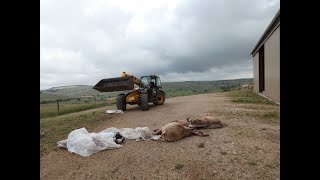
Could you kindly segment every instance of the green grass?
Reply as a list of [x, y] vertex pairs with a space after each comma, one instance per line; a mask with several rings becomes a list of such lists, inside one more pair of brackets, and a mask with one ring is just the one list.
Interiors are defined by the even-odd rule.
[[278, 111], [273, 111], [271, 112], [267, 112], [262, 115], [264, 118], [280, 118], [280, 112]]
[[78, 112], [86, 110], [92, 109], [109, 105], [114, 104], [115, 104], [115, 100], [114, 102], [104, 102], [95, 104], [91, 103], [82, 103], [78, 104], [64, 103], [65, 102], [60, 103], [59, 108], [59, 112], [57, 109], [57, 104], [55, 103], [45, 104], [41, 104], [40, 107], [40, 119], [58, 116], [75, 112]]
[[[68, 134], [72, 131], [76, 129], [84, 127], [90, 132], [91, 132], [102, 123], [105, 122], [106, 118], [112, 118], [109, 116], [105, 116], [105, 110], [100, 110], [94, 112], [82, 114], [83, 115], [77, 115], [66, 117], [61, 116], [50, 118], [40, 120], [40, 133], [44, 134], [40, 139], [40, 154], [41, 156], [53, 150], [57, 150], [57, 142], [61, 140], [67, 139]], [[110, 108], [114, 108], [112, 105], [109, 109]]]
[[259, 110], [250, 111], [243, 109], [245, 110], [232, 111], [234, 110], [215, 110], [214, 113], [218, 115], [224, 116], [228, 116], [230, 118], [239, 118], [239, 117], [243, 118], [250, 117], [255, 118], [255, 120], [266, 123], [272, 123], [279, 124], [280, 122], [280, 109], [274, 109], [276, 108], [271, 106], [271, 108], [269, 107], [262, 107], [265, 109]]
[[232, 91], [224, 93], [229, 97], [231, 97], [231, 101], [238, 104], [237, 107], [233, 108], [223, 109], [219, 109], [212, 111], [216, 114], [222, 116], [227, 116], [230, 118], [237, 118], [254, 119], [255, 121], [259, 121], [264, 123], [268, 123], [279, 124], [280, 122], [280, 112], [279, 105], [275, 103], [275, 102], [260, 96], [256, 93], [249, 90], [234, 90]]
[[215, 87], [208, 87], [206, 88], [173, 88], [169, 88], [165, 89], [166, 97], [170, 97], [187, 96], [201, 94], [212, 93], [221, 92], [223, 91], [219, 88]]
[[252, 92], [248, 90], [234, 90], [236, 91], [231, 91], [226, 94], [230, 97], [232, 97], [232, 102], [239, 103], [257, 104], [262, 104], [278, 106], [277, 105], [275, 102], [261, 96], [254, 92]]

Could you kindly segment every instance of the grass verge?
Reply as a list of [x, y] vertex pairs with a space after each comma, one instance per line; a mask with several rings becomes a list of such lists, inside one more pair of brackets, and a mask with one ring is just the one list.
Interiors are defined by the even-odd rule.
[[91, 109], [97, 108], [110, 105], [115, 104], [115, 102], [110, 102], [112, 103], [108, 103], [90, 104], [70, 104], [62, 105], [59, 111], [57, 111], [57, 106], [56, 104], [52, 104], [44, 106], [43, 105], [41, 110], [40, 108], [40, 119], [58, 116], [71, 113], [78, 112]]
[[91, 132], [98, 126], [106, 120], [106, 118], [111, 119], [113, 116], [105, 116], [105, 110], [101, 110], [97, 111], [88, 113], [65, 117], [61, 116], [40, 120], [40, 156], [49, 153], [50, 151], [57, 150], [57, 142], [61, 140], [67, 139], [68, 134], [72, 131], [76, 129], [84, 127], [90, 132]]
[[262, 97], [256, 93], [249, 90], [234, 90], [236, 91], [231, 91], [227, 93], [226, 92], [227, 96], [232, 97], [232, 102], [238, 103], [259, 104], [264, 104], [269, 105], [278, 106], [275, 102], [263, 97]]

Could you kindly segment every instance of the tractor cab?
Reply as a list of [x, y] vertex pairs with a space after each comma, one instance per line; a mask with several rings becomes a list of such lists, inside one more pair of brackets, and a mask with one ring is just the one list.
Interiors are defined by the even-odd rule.
[[159, 77], [154, 75], [150, 75], [152, 76], [142, 76], [140, 80], [142, 88], [150, 88], [154, 89], [155, 88], [157, 90], [162, 88], [161, 81]]
[[141, 89], [147, 90], [146, 91], [148, 95], [148, 102], [153, 102], [156, 104], [163, 104], [164, 98], [164, 93], [161, 89], [162, 87], [161, 81], [159, 77], [154, 75], [149, 75], [151, 76], [142, 76], [140, 80], [141, 84]]

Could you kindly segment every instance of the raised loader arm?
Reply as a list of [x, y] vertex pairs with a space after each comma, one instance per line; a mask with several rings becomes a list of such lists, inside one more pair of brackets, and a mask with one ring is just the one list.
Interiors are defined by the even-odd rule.
[[141, 85], [141, 83], [139, 79], [134, 76], [129, 74], [125, 72], [123, 72], [121, 76], [124, 77], [130, 77], [130, 75], [133, 79], [133, 82], [140, 87]]
[[116, 91], [133, 90], [134, 88], [134, 84], [137, 84], [140, 88], [142, 84], [139, 79], [132, 75], [123, 72], [121, 76], [121, 77], [112, 78], [102, 79], [92, 88], [100, 92], [111, 92]]

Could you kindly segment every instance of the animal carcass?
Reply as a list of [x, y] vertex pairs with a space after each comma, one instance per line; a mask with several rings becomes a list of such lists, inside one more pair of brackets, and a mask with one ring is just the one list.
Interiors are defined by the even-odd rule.
[[184, 137], [188, 137], [193, 135], [202, 136], [209, 136], [201, 131], [198, 131], [188, 127], [184, 126], [177, 122], [173, 122], [169, 123], [157, 130], [153, 130], [155, 131], [151, 134], [157, 135], [161, 135], [162, 142], [163, 141], [171, 142], [180, 140], [184, 138]]
[[189, 123], [189, 118], [185, 119], [187, 120], [179, 120], [173, 121], [171, 122], [175, 122], [179, 123], [184, 126], [188, 127], [190, 122]]
[[189, 124], [188, 127], [191, 128], [203, 128], [210, 129], [221, 128], [226, 126], [226, 124], [222, 123], [219, 119], [212, 116], [204, 116], [202, 117], [197, 119], [191, 120], [189, 120]]

